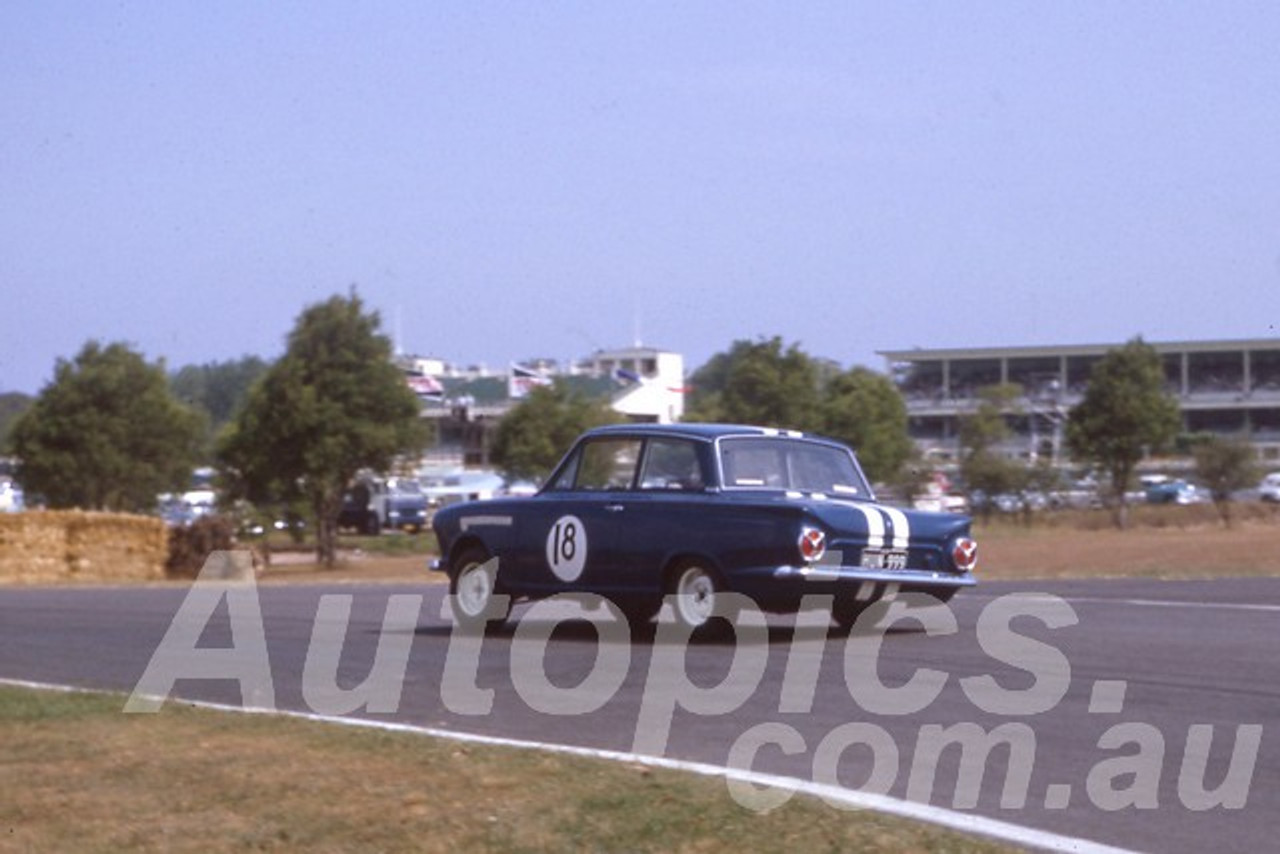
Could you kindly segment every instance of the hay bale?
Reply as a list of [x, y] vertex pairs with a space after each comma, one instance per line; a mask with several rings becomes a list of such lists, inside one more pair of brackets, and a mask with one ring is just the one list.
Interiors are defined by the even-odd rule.
[[65, 574], [66, 528], [55, 514], [36, 512], [0, 515], [0, 579], [25, 583], [58, 578]]
[[159, 519], [135, 515], [78, 511], [34, 511], [0, 516], [0, 582], [44, 583], [68, 580], [101, 581], [164, 579], [164, 564], [167, 553], [167, 530]]

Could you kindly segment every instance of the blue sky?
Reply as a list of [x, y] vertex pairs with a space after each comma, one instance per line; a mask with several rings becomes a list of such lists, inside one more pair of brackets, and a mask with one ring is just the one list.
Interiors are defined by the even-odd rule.
[[877, 349], [974, 346], [1280, 336], [1280, 5], [1271, 2], [669, 3], [47, 3], [0, 6], [0, 390], [36, 391], [89, 338], [127, 341], [173, 367], [252, 354], [274, 357], [302, 307], [355, 286], [410, 351], [499, 367], [528, 356], [572, 357], [633, 340], [684, 352], [691, 368], [739, 338], [778, 334], [814, 355], [881, 368]]

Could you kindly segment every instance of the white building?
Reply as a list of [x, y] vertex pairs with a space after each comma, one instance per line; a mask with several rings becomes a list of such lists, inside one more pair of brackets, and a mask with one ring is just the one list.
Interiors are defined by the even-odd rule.
[[637, 346], [615, 350], [601, 350], [578, 363], [577, 371], [599, 377], [611, 377], [622, 384], [612, 397], [611, 405], [617, 412], [635, 420], [662, 423], [680, 422], [684, 414], [685, 392], [684, 362], [681, 354], [648, 347]]
[[684, 359], [681, 354], [648, 347], [634, 347], [600, 351], [570, 363], [551, 359], [530, 359], [500, 374], [450, 370], [449, 362], [421, 360], [411, 367], [439, 369], [438, 375], [427, 369], [421, 373], [438, 381], [442, 393], [424, 400], [423, 415], [437, 423], [437, 446], [426, 454], [433, 469], [489, 465], [491, 443], [498, 423], [533, 387], [554, 381], [562, 382], [578, 395], [607, 401], [614, 410], [631, 420], [652, 423], [673, 423], [682, 419], [685, 409]]

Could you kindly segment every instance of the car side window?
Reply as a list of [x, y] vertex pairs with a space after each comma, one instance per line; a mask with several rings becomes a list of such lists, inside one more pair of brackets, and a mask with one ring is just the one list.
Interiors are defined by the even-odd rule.
[[616, 490], [631, 489], [640, 455], [641, 439], [610, 438], [587, 441], [580, 449], [575, 459], [556, 482], [554, 489], [603, 490]]
[[674, 439], [651, 439], [646, 449], [639, 484], [641, 489], [697, 490], [703, 488], [705, 482], [695, 446], [691, 442]]

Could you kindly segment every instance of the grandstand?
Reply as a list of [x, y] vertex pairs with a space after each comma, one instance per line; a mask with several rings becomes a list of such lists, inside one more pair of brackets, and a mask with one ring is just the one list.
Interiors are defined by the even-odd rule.
[[[1121, 344], [949, 349], [918, 349], [880, 352], [908, 407], [910, 433], [927, 456], [943, 462], [957, 459], [959, 418], [977, 407], [979, 389], [998, 384], [1018, 384], [1024, 393], [1008, 407], [1007, 416], [1015, 437], [1003, 450], [1009, 455], [1033, 459], [1048, 456], [1058, 463], [1062, 458], [1062, 439], [1067, 411], [1081, 400], [1094, 364]], [[1166, 389], [1179, 403], [1185, 433], [1203, 433], [1249, 440], [1263, 461], [1280, 460], [1280, 339], [1180, 342], [1149, 342], [1162, 358]]]

